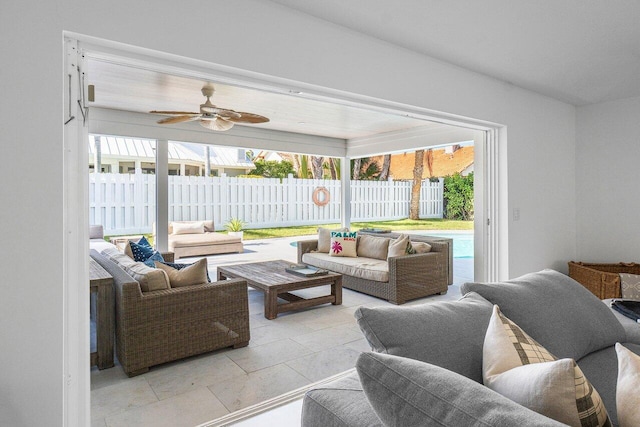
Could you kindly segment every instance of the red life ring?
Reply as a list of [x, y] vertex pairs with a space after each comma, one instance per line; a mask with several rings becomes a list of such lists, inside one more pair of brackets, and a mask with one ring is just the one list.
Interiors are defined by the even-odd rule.
[[[321, 187], [316, 187], [313, 192], [312, 197], [314, 204], [318, 206], [324, 206], [328, 204], [330, 200], [330, 194], [327, 188], [320, 186]], [[323, 196], [322, 199], [320, 198], [320, 194], [324, 195]]]

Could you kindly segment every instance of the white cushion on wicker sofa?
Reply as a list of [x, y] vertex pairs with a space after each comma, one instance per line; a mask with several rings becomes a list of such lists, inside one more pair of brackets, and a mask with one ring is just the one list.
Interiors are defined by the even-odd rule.
[[169, 235], [168, 237], [170, 249], [183, 247], [202, 246], [208, 246], [214, 244], [222, 244], [241, 243], [241, 238], [218, 233], [204, 233], [202, 234], [191, 234]]
[[333, 257], [326, 253], [312, 252], [303, 254], [302, 258], [302, 262], [324, 269], [362, 279], [383, 282], [389, 282], [389, 277], [388, 264], [387, 260], [382, 260], [364, 257]]

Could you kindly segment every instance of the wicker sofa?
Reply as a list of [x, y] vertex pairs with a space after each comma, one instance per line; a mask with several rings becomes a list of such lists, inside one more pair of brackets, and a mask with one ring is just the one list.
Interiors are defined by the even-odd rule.
[[113, 277], [115, 290], [116, 326], [116, 355], [126, 374], [131, 377], [148, 371], [149, 367], [226, 347], [237, 348], [247, 346], [250, 338], [247, 286], [246, 281], [237, 279], [154, 291], [142, 292], [141, 285], [119, 266], [104, 255], [92, 249], [90, 255], [96, 261]]
[[[445, 294], [451, 281], [450, 246], [448, 242], [421, 236], [412, 236], [410, 241], [430, 243], [431, 251], [427, 253], [415, 254], [390, 257], [383, 261], [362, 256], [354, 258], [328, 257], [326, 253], [318, 253], [318, 240], [306, 240], [297, 242], [297, 254], [298, 262], [343, 274], [343, 287], [381, 298], [398, 305], [403, 304], [409, 300], [435, 294]], [[381, 239], [394, 239], [400, 236], [394, 233], [388, 233], [383, 236], [375, 236]], [[381, 273], [376, 277], [375, 273]], [[377, 270], [372, 274], [372, 270]]]
[[634, 263], [587, 263], [570, 261], [568, 264], [569, 272], [569, 276], [584, 286], [600, 299], [622, 298], [620, 273], [626, 273], [640, 275], [640, 264]]

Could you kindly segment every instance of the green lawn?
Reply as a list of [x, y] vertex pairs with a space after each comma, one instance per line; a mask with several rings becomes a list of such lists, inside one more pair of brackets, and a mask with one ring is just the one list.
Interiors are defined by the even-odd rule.
[[[438, 219], [412, 220], [407, 219], [402, 220], [367, 222], [351, 222], [351, 230], [357, 230], [361, 228], [381, 228], [390, 229], [394, 231], [403, 230], [473, 230], [473, 221], [461, 221]], [[255, 229], [244, 229], [244, 240], [249, 240], [269, 238], [309, 235], [317, 234], [317, 227], [337, 228], [341, 224], [336, 223], [332, 224], [316, 225], [290, 227]]]
[[[402, 220], [367, 222], [355, 222], [351, 223], [351, 229], [356, 231], [362, 228], [377, 228], [390, 229], [394, 231], [403, 230], [473, 230], [473, 221], [465, 221], [438, 219], [430, 219], [418, 220], [404, 219]], [[317, 234], [317, 227], [337, 228], [341, 225], [337, 223], [330, 224], [288, 227], [253, 229], [245, 229], [243, 240], [250, 240], [270, 238], [312, 235]], [[151, 243], [153, 243], [153, 238], [151, 234], [144, 234]], [[106, 241], [112, 236], [105, 236]]]

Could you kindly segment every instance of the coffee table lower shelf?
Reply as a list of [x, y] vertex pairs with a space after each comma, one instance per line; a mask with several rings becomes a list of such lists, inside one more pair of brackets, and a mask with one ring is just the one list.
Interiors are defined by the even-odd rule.
[[[248, 285], [264, 294], [264, 317], [272, 321], [280, 313], [298, 310], [310, 307], [329, 303], [336, 305], [342, 305], [342, 275], [335, 273], [329, 273], [325, 275], [310, 277], [300, 276], [286, 272], [285, 268], [290, 267], [291, 263], [283, 260], [270, 261], [223, 266], [217, 267], [217, 274], [218, 280], [237, 278], [245, 279]], [[291, 293], [291, 291], [306, 289], [326, 285], [331, 285], [331, 294], [307, 299]], [[287, 302], [278, 304], [279, 298]]]

